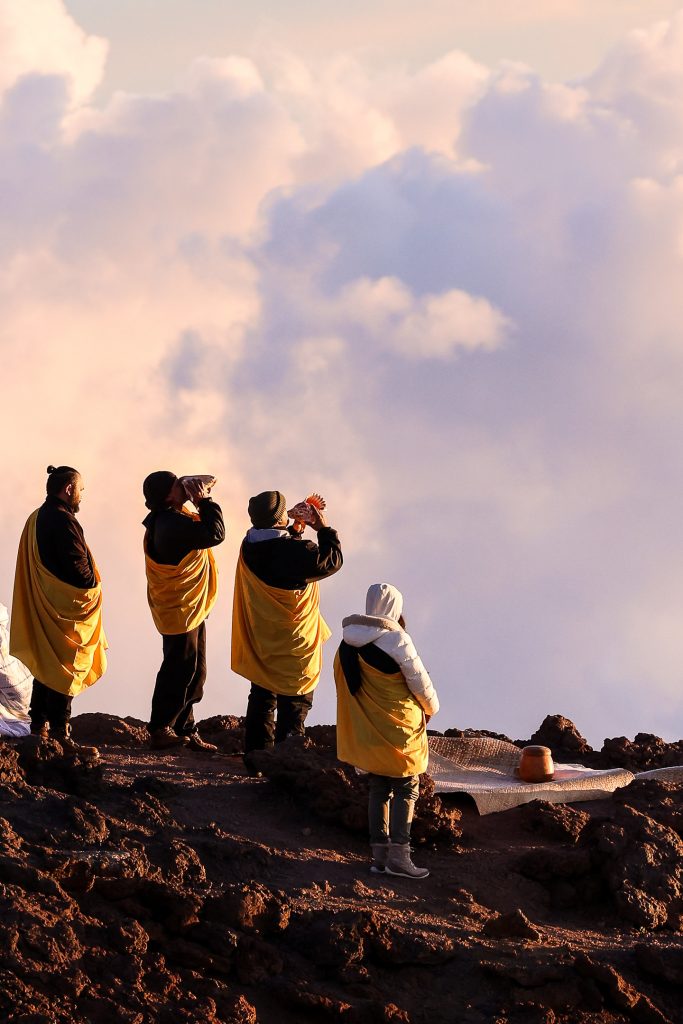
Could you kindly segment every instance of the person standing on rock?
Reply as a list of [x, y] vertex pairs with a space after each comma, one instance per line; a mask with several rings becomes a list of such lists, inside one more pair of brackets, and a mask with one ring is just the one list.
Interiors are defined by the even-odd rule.
[[70, 722], [73, 697], [97, 681], [105, 673], [107, 642], [102, 623], [102, 593], [100, 576], [77, 517], [85, 489], [80, 473], [69, 466], [48, 466], [47, 495], [44, 504], [29, 516], [20, 540], [15, 577], [10, 634], [10, 653], [26, 665], [34, 676], [30, 706], [31, 732], [42, 738], [55, 738], [67, 753], [94, 758], [99, 756], [97, 748], [78, 745], [71, 736]]
[[[188, 478], [184, 483], [171, 472], [158, 471], [147, 476], [143, 484], [145, 503], [150, 511], [143, 523], [146, 529], [144, 543], [148, 601], [155, 626], [162, 636], [163, 660], [157, 676], [153, 696], [149, 728], [152, 749], [189, 748], [202, 751], [213, 751], [218, 748], [200, 738], [194, 719], [193, 707], [202, 699], [206, 676], [206, 620], [214, 605], [217, 594], [217, 569], [211, 548], [221, 543], [226, 535], [221, 507], [211, 499], [209, 486], [198, 478]], [[187, 511], [183, 506], [188, 499], [196, 506], [197, 514]]]
[[402, 616], [403, 596], [395, 587], [381, 582], [371, 586], [366, 596], [366, 615], [351, 615], [343, 620], [343, 638], [335, 657], [334, 672], [337, 694], [337, 754], [339, 759], [369, 773], [369, 823], [374, 872], [419, 879], [428, 877], [429, 871], [412, 863], [410, 847], [410, 830], [419, 790], [419, 775], [426, 770], [429, 756], [426, 723], [440, 709], [436, 691], [408, 633]]
[[266, 749], [292, 735], [303, 735], [306, 716], [310, 710], [322, 667], [322, 646], [331, 633], [320, 613], [318, 581], [330, 577], [342, 567], [343, 559], [338, 533], [328, 525], [321, 510], [310, 505], [310, 524], [317, 535], [317, 544], [304, 539], [294, 526], [288, 528], [287, 502], [280, 491], [265, 491], [251, 498], [247, 507], [252, 524], [242, 543], [236, 571], [233, 608], [231, 664], [233, 671], [252, 682], [246, 713], [245, 764], [249, 770], [255, 770], [251, 756], [255, 751]]

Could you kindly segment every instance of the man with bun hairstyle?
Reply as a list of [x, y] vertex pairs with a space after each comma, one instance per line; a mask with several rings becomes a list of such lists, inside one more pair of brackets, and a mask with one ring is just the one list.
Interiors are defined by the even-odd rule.
[[[199, 737], [192, 707], [202, 699], [206, 675], [206, 620], [215, 602], [217, 594], [217, 569], [211, 548], [224, 541], [225, 529], [221, 507], [211, 500], [208, 486], [194, 477], [184, 483], [169, 471], [158, 471], [148, 475], [143, 484], [143, 492], [149, 513], [143, 523], [146, 529], [144, 541], [148, 601], [156, 629], [162, 634], [163, 660], [155, 683], [149, 727], [153, 749], [169, 749], [187, 746], [195, 750], [213, 751], [218, 748]], [[198, 511], [195, 515], [184, 508], [186, 500], [191, 500]]]
[[342, 567], [343, 559], [338, 533], [327, 524], [322, 511], [310, 505], [312, 526], [317, 535], [318, 544], [303, 539], [299, 530], [288, 526], [287, 502], [280, 491], [265, 491], [251, 498], [247, 507], [252, 524], [242, 543], [236, 573], [233, 609], [231, 669], [251, 682], [246, 715], [245, 764], [249, 770], [257, 772], [251, 753], [268, 748], [292, 735], [302, 735], [322, 667], [322, 645], [331, 634], [320, 613], [318, 581], [333, 575]]
[[73, 697], [98, 680], [106, 669], [106, 639], [102, 625], [102, 596], [99, 572], [85, 540], [83, 530], [76, 517], [85, 490], [80, 472], [69, 466], [48, 466], [45, 503], [28, 518], [20, 541], [15, 578], [10, 639], [10, 653], [28, 666], [34, 676], [30, 707], [31, 731], [42, 738], [52, 737], [58, 740], [66, 752], [93, 758], [100, 756], [96, 748], [79, 745], [71, 738], [70, 717]]

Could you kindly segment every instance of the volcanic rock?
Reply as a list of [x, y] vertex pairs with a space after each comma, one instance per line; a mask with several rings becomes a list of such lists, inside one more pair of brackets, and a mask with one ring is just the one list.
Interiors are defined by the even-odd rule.
[[571, 805], [563, 804], [555, 804], [536, 800], [522, 806], [520, 810], [520, 815], [526, 827], [537, 833], [541, 833], [549, 838], [569, 843], [576, 843], [584, 827], [590, 820], [590, 815]]
[[570, 720], [560, 715], [548, 715], [543, 721], [540, 727], [529, 739], [529, 744], [546, 746], [550, 748], [555, 761], [563, 763], [575, 761], [578, 755], [592, 754], [592, 748]]
[[673, 948], [662, 948], [658, 946], [640, 944], [634, 948], [638, 964], [646, 973], [675, 986], [683, 986], [683, 947]]
[[15, 788], [23, 785], [25, 776], [19, 766], [19, 759], [18, 752], [10, 744], [0, 740], [0, 793], [4, 790], [12, 794]]
[[683, 765], [683, 740], [673, 743], [668, 743], [656, 735], [639, 732], [632, 741], [623, 736], [605, 740], [601, 752], [603, 763], [612, 767], [621, 767], [636, 773], [669, 766]]
[[670, 1024], [669, 1019], [644, 995], [633, 985], [626, 980], [613, 966], [599, 962], [584, 954], [579, 954], [576, 959], [576, 965], [580, 975], [595, 981], [608, 1003], [618, 1010], [625, 1011], [640, 1024]]
[[510, 913], [498, 915], [488, 920], [484, 926], [483, 933], [489, 937], [500, 938], [515, 938], [526, 939], [533, 942], [539, 942], [542, 938], [542, 934], [539, 930], [526, 916], [519, 908]]
[[101, 713], [86, 713], [75, 717], [72, 721], [72, 735], [77, 742], [98, 747], [108, 745], [129, 748], [145, 746], [149, 743], [149, 733], [145, 722], [131, 717], [121, 718], [113, 715]]
[[284, 931], [289, 925], [291, 908], [282, 892], [274, 892], [261, 883], [252, 882], [240, 885], [228, 885], [220, 895], [212, 898], [204, 905], [203, 917], [209, 921], [221, 921], [231, 927], [250, 932], [257, 932], [265, 934]]
[[582, 831], [578, 848], [561, 852], [535, 851], [524, 856], [520, 862], [520, 870], [548, 887], [553, 905], [567, 907], [579, 899], [584, 903], [597, 903], [607, 897], [620, 917], [636, 927], [652, 929], [665, 925], [678, 910], [683, 893], [683, 842], [674, 831], [627, 805], [617, 806], [612, 819], [591, 821]]
[[242, 752], [244, 748], [244, 720], [232, 715], [221, 715], [201, 720], [198, 724], [198, 729], [201, 736], [218, 747], [219, 752], [225, 755], [232, 756]]

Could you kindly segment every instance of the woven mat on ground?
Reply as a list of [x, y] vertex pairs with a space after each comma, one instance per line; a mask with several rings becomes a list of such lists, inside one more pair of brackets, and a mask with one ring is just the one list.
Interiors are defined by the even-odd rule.
[[683, 766], [671, 766], [638, 773], [635, 775], [636, 780], [647, 780], [651, 779], [656, 781], [671, 782], [679, 784], [683, 783]]
[[465, 792], [473, 798], [481, 815], [504, 810], [538, 799], [555, 803], [565, 803], [608, 798], [616, 788], [627, 785], [634, 780], [634, 774], [624, 769], [595, 771], [580, 765], [555, 764], [554, 781], [534, 784], [522, 782], [514, 773], [519, 763], [521, 750], [513, 744], [490, 737], [443, 737], [429, 736], [430, 757], [428, 771], [438, 793]]

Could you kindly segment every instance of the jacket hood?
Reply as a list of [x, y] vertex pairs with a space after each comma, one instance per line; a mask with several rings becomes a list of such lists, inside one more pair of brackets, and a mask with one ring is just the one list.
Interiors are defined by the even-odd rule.
[[397, 623], [402, 613], [403, 605], [403, 598], [401, 592], [390, 584], [380, 583], [371, 585], [368, 590], [366, 598], [366, 616], [388, 619]]
[[366, 594], [366, 615], [351, 615], [342, 620], [343, 638], [350, 646], [359, 647], [377, 640], [387, 633], [404, 633], [398, 621], [402, 613], [403, 601], [402, 594], [394, 587], [388, 584], [373, 584]]

